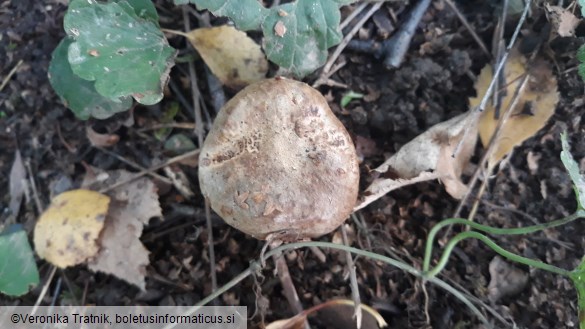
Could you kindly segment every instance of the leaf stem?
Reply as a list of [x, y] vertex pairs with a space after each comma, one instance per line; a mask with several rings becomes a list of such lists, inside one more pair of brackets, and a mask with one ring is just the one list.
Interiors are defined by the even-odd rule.
[[536, 260], [524, 257], [513, 253], [504, 249], [498, 245], [492, 240], [486, 236], [478, 232], [472, 231], [457, 234], [457, 235], [449, 241], [437, 265], [431, 270], [423, 274], [427, 277], [434, 277], [444, 269], [449, 259], [451, 252], [458, 242], [468, 238], [475, 238], [485, 243], [489, 247], [502, 256], [512, 261], [565, 276], [570, 276], [571, 272], [567, 270]]

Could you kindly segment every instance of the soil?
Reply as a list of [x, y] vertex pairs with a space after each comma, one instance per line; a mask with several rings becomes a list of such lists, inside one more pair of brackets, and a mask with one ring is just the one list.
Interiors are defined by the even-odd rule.
[[[178, 88], [168, 92], [162, 103], [151, 107], [137, 106], [134, 110], [103, 121], [79, 121], [67, 110], [48, 84], [47, 71], [52, 51], [64, 35], [61, 22], [66, 8], [65, 0], [44, 1], [12, 1], [0, 3], [0, 77], [5, 78], [21, 59], [22, 63], [0, 93], [0, 201], [3, 209], [0, 224], [9, 219], [9, 174], [17, 149], [30, 167], [42, 206], [48, 204], [52, 195], [78, 186], [88, 168], [137, 170], [90, 145], [85, 131], [88, 126], [101, 133], [116, 133], [121, 139], [109, 150], [146, 168], [174, 156], [151, 131], [140, 130], [161, 121], [165, 109], [173, 103], [191, 99], [187, 64], [178, 64], [170, 76]], [[490, 60], [444, 1], [433, 1], [418, 27], [402, 65], [389, 71], [374, 55], [346, 48], [341, 57], [347, 64], [331, 78], [367, 95], [342, 109], [338, 104], [347, 89], [328, 86], [319, 87], [354, 139], [361, 154], [362, 190], [373, 180], [369, 172], [400, 147], [431, 126], [468, 110], [468, 98], [474, 96], [473, 80]], [[522, 31], [522, 43], [528, 46], [540, 37], [544, 45], [543, 55], [557, 77], [560, 99], [553, 117], [541, 131], [518, 148], [491, 178], [474, 220], [496, 227], [516, 227], [557, 219], [573, 213], [576, 203], [569, 178], [560, 160], [560, 132], [567, 130], [576, 160], [585, 159], [583, 83], [577, 72], [576, 50], [583, 41], [583, 24], [576, 29], [576, 37], [561, 38], [549, 33], [543, 7], [536, 5]], [[57, 304], [78, 303], [102, 305], [192, 305], [212, 292], [204, 202], [198, 189], [197, 168], [181, 166], [197, 196], [188, 201], [172, 188], [160, 195], [165, 220], [153, 219], [141, 238], [150, 253], [144, 292], [112, 276], [93, 272], [81, 265], [57, 272], [64, 285], [57, 285], [54, 279], [42, 303], [47, 306], [55, 298]], [[350, 220], [346, 223], [355, 233], [354, 246], [402, 259], [420, 268], [426, 234], [435, 223], [454, 214], [459, 202], [449, 196], [438, 182], [433, 181], [395, 190], [358, 213], [361, 226]], [[454, 297], [427, 283], [429, 324], [425, 314], [426, 294], [413, 276], [378, 262], [360, 257], [356, 261], [361, 300], [379, 310], [392, 328], [481, 328], [478, 319]], [[529, 278], [528, 285], [517, 294], [491, 302], [491, 307], [508, 321], [507, 325], [486, 314], [496, 327], [545, 328], [578, 328], [576, 293], [568, 279], [544, 271], [518, 266]], [[297, 250], [286, 257], [293, 281], [305, 309], [334, 298], [352, 298], [346, 271], [345, 254], [325, 250], [326, 263], [307, 250]], [[503, 248], [571, 270], [580, 262], [585, 245], [585, 223], [579, 221], [531, 235], [493, 237]], [[252, 327], [294, 315], [284, 296], [271, 262], [259, 277], [246, 279], [216, 300], [217, 304], [246, 305], [251, 316], [261, 301], [264, 309], [249, 320]], [[442, 277], [490, 306], [487, 288], [490, 278], [489, 265], [496, 253], [481, 243], [466, 240], [457, 247]], [[220, 286], [239, 274], [258, 256], [264, 244], [233, 229], [212, 214], [217, 279]], [[483, 42], [490, 46], [499, 11], [495, 1], [460, 1], [457, 5]], [[377, 21], [389, 21], [398, 30], [412, 6], [404, 0], [385, 3], [377, 14]], [[163, 27], [183, 29], [182, 10], [168, 1], [156, 1]], [[195, 61], [198, 85], [208, 110], [206, 126], [216, 114], [202, 61]], [[27, 199], [16, 218], [31, 234], [38, 214], [33, 198]], [[389, 32], [370, 19], [359, 32], [358, 39], [382, 42]], [[42, 286], [19, 298], [0, 297], [0, 304], [34, 305]], [[192, 111], [182, 104], [176, 122], [193, 123]], [[185, 55], [192, 51], [181, 38], [173, 38], [170, 43]], [[51, 266], [41, 259], [37, 260], [43, 284], [45, 282]], [[197, 143], [197, 136], [192, 130], [176, 130]], [[478, 145], [471, 167], [478, 162], [484, 149]], [[465, 216], [471, 211], [468, 203], [461, 214]], [[328, 327], [315, 320], [313, 328]], [[331, 242], [332, 233], [319, 239]], [[211, 18], [212, 25], [226, 20]], [[352, 327], [348, 322], [336, 328]], [[190, 16], [193, 25], [198, 18]]]

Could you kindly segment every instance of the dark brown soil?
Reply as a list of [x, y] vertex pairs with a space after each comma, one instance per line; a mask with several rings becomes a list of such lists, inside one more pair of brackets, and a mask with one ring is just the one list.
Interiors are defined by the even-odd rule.
[[[66, 7], [61, 0], [45, 1], [13, 1], [0, 3], [0, 75], [3, 79], [21, 59], [23, 63], [0, 94], [0, 199], [3, 209], [9, 204], [9, 173], [17, 148], [32, 170], [42, 204], [47, 205], [53, 195], [79, 185], [88, 165], [104, 169], [135, 169], [91, 146], [86, 136], [86, 126], [120, 135], [120, 141], [110, 150], [146, 168], [173, 155], [164, 150], [164, 143], [154, 138], [152, 132], [138, 130], [159, 121], [166, 106], [181, 99], [171, 91], [160, 105], [135, 107], [133, 125], [127, 125], [128, 112], [104, 121], [79, 121], [62, 104], [49, 85], [46, 73], [52, 51], [63, 36], [62, 19]], [[433, 1], [417, 30], [402, 67], [388, 71], [375, 56], [347, 49], [342, 55], [347, 64], [331, 78], [347, 85], [349, 89], [367, 94], [365, 99], [353, 101], [344, 111], [338, 106], [345, 89], [321, 86], [322, 93], [329, 96], [331, 106], [349, 130], [362, 154], [362, 189], [372, 180], [367, 171], [381, 164], [387, 156], [431, 126], [468, 110], [468, 98], [474, 95], [473, 83], [481, 68], [490, 61], [444, 1]], [[585, 157], [583, 83], [577, 72], [576, 50], [583, 41], [583, 26], [579, 27], [575, 38], [549, 38], [543, 31], [547, 22], [542, 7], [535, 7], [523, 30], [523, 41], [546, 36], [544, 56], [557, 76], [560, 101], [552, 120], [535, 136], [514, 151], [507, 165], [493, 176], [474, 220], [497, 227], [519, 227], [560, 218], [573, 212], [576, 204], [570, 180], [559, 160], [561, 131], [568, 130], [573, 154], [578, 161]], [[63, 288], [55, 291], [56, 278], [43, 302], [48, 305], [56, 294], [57, 303], [81, 303], [103, 305], [192, 305], [211, 292], [207, 231], [202, 201], [195, 168], [183, 167], [197, 195], [193, 200], [185, 200], [173, 189], [160, 196], [165, 221], [153, 220], [141, 239], [151, 253], [145, 293], [109, 275], [90, 272], [84, 265], [57, 272]], [[438, 221], [452, 216], [458, 204], [438, 182], [428, 182], [394, 191], [358, 213], [368, 229], [347, 221], [357, 234], [354, 246], [397, 257], [420, 268], [427, 231]], [[457, 299], [428, 284], [430, 326], [425, 319], [425, 295], [413, 276], [369, 259], [357, 258], [357, 273], [362, 301], [377, 308], [393, 328], [478, 328], [479, 322]], [[568, 279], [543, 271], [519, 267], [529, 275], [529, 284], [520, 294], [497, 301], [492, 308], [521, 328], [577, 328], [577, 297]], [[287, 257], [292, 277], [305, 309], [333, 298], [352, 298], [345, 268], [345, 255], [325, 250], [327, 261], [323, 263], [310, 251], [298, 250]], [[562, 227], [527, 236], [493, 237], [505, 249], [568, 269], [575, 268], [583, 254], [585, 223], [578, 221]], [[264, 244], [233, 230], [213, 214], [213, 230], [218, 284], [226, 283], [256, 259]], [[479, 242], [461, 242], [443, 275], [487, 304], [488, 264], [496, 253]], [[269, 263], [262, 277], [248, 278], [215, 301], [218, 305], [231, 304], [245, 305], [253, 314], [260, 294], [269, 300], [264, 319], [268, 322], [294, 315], [282, 294], [280, 283]], [[490, 46], [499, 10], [490, 1], [461, 1], [458, 7], [486, 44]], [[167, 1], [157, 1], [163, 27], [183, 29], [181, 10]], [[398, 28], [411, 7], [403, 1], [387, 2], [378, 13], [392, 20], [390, 12], [396, 13]], [[31, 232], [38, 215], [33, 200], [24, 204], [17, 219]], [[215, 115], [203, 64], [196, 61], [199, 84], [211, 118]], [[42, 286], [19, 298], [0, 297], [0, 304], [34, 304]], [[359, 35], [362, 40], [382, 41], [378, 27], [370, 20]], [[188, 77], [187, 64], [178, 64], [170, 76], [181, 87], [180, 79]], [[183, 106], [176, 121], [193, 123], [192, 111]], [[38, 263], [43, 283], [49, 272], [49, 264], [39, 259]], [[170, 41], [176, 48], [189, 50], [183, 40], [176, 38]], [[250, 319], [250, 327], [260, 327], [261, 316]], [[190, 130], [180, 130], [196, 143], [198, 137]], [[473, 160], [476, 164], [484, 149], [478, 146]], [[537, 166], [529, 169], [529, 159], [538, 156]], [[190, 102], [189, 88], [178, 87]], [[10, 215], [5, 210], [0, 216], [0, 224]], [[320, 239], [331, 242], [332, 234]], [[493, 320], [497, 327], [506, 327], [500, 322]], [[465, 207], [462, 215], [466, 216], [470, 207]], [[192, 25], [198, 20], [191, 15]]]

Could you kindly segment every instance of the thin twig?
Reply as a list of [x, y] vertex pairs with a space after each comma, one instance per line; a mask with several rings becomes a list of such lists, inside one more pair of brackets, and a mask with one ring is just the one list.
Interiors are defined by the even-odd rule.
[[468, 31], [484, 53], [491, 59], [492, 55], [489, 51], [485, 44], [477, 34], [472, 26], [458, 9], [454, 3], [450, 0], [444, 0], [445, 2], [451, 9], [456, 15], [460, 21]]
[[8, 74], [3, 80], [1, 85], [0, 86], [0, 92], [2, 91], [12, 77], [16, 72], [21, 65], [23, 64], [23, 60], [22, 59], [18, 61], [18, 62], [11, 70]]
[[[283, 253], [279, 253], [272, 256], [275, 263], [275, 267], [283, 289], [283, 293], [292, 309], [295, 314], [299, 314], [303, 312], [303, 307], [291, 277], [290, 272]], [[310, 329], [308, 322], [305, 319], [305, 328]]]
[[51, 265], [50, 272], [49, 276], [42, 289], [31, 311], [31, 315], [35, 314], [42, 301], [46, 294], [49, 288], [55, 274], [57, 270], [57, 266]]
[[[325, 83], [330, 77], [334, 73], [330, 72], [333, 65], [338, 58], [349, 42], [359, 30], [365, 23], [384, 3], [380, 2], [373, 5], [370, 9], [358, 22], [351, 30], [343, 39], [329, 58], [327, 62], [324, 67], [320, 77], [313, 85], [315, 87]], [[358, 9], [362, 8], [361, 5]]]
[[389, 68], [398, 68], [401, 64], [408, 50], [412, 38], [421, 19], [428, 8], [431, 2], [430, 0], [420, 0], [411, 11], [406, 22], [402, 24], [401, 28], [388, 40], [388, 48], [389, 53], [384, 60], [384, 65]]
[[132, 176], [127, 179], [120, 181], [115, 184], [105, 187], [97, 192], [105, 193], [135, 180], [143, 176], [167, 166], [174, 163], [180, 162], [186, 159], [190, 158], [199, 154], [200, 150], [197, 149], [178, 156], [172, 158], [168, 160], [163, 163], [149, 168], [141, 171]]
[[[354, 315], [356, 322], [357, 329], [361, 329], [362, 325], [363, 318], [363, 314], [361, 306], [361, 301], [357, 279], [356, 268], [351, 252], [346, 252], [346, 259], [347, 265], [349, 269], [350, 279], [350, 285], [352, 294], [352, 298], [354, 303]], [[348, 242], [347, 231], [344, 223], [340, 228], [342, 235], [343, 244], [349, 247], [349, 240]]]
[[[102, 152], [107, 154], [132, 167], [139, 170], [147, 170], [147, 168], [145, 168], [130, 160], [116, 153], [98, 146], [94, 146], [94, 147]], [[148, 172], [147, 174], [152, 177], [157, 179], [167, 184], [172, 185], [173, 183], [171, 180], [154, 172]]]
[[38, 191], [34, 177], [31, 167], [30, 162], [27, 160], [25, 164], [27, 171], [28, 176], [30, 181], [30, 185], [33, 193], [33, 199], [35, 200], [35, 204], [38, 214], [42, 214], [44, 207], [41, 201], [39, 196]]
[[156, 124], [136, 130], [138, 132], [144, 132], [154, 130], [171, 128], [184, 129], [194, 130], [196, 127], [196, 125], [192, 123], [179, 123], [173, 122], [175, 123], [168, 123]]

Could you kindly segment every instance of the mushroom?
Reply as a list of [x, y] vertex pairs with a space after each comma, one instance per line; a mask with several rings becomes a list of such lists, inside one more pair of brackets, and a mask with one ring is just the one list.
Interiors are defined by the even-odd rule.
[[220, 111], [201, 149], [199, 165], [199, 180], [202, 193], [209, 201], [212, 208], [230, 225], [258, 239], [269, 240], [276, 236], [280, 241], [286, 242], [318, 237], [334, 230], [348, 217], [357, 201], [359, 182], [359, 167], [355, 148], [347, 131], [331, 110], [321, 93], [304, 83], [283, 78], [272, 78], [248, 86], [231, 99]]

